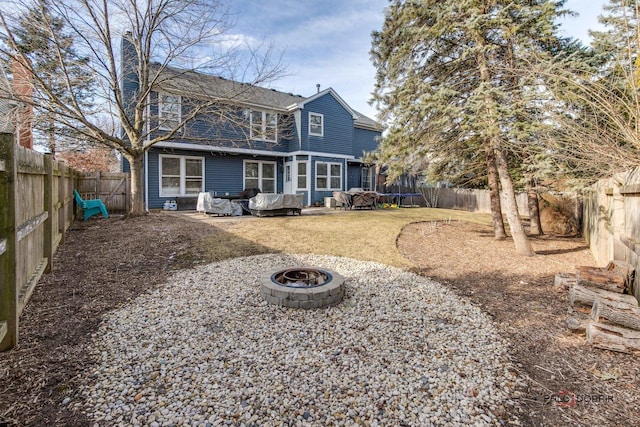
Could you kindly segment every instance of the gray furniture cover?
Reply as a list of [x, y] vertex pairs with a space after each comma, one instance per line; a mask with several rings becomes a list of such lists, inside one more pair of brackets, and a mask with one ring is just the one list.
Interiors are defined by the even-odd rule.
[[260, 212], [281, 211], [286, 211], [288, 210], [300, 212], [303, 206], [304, 195], [286, 194], [273, 194], [261, 193], [249, 199], [249, 208], [252, 212], [256, 211]]
[[232, 215], [233, 211], [230, 201], [225, 199], [215, 198], [211, 192], [202, 192], [204, 193], [199, 193], [197, 201], [196, 210], [205, 214]]

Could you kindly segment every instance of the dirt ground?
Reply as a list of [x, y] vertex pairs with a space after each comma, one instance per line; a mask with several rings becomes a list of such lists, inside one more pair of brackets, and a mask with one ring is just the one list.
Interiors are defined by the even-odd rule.
[[[506, 421], [528, 426], [601, 426], [640, 425], [639, 391], [640, 387], [640, 367], [637, 356], [592, 349], [582, 335], [569, 332], [565, 326], [569, 306], [566, 292], [553, 291], [553, 276], [560, 271], [573, 272], [575, 265], [593, 265], [593, 260], [584, 242], [576, 238], [543, 236], [532, 240], [538, 255], [531, 258], [516, 256], [511, 240], [494, 242], [490, 228], [462, 222], [432, 223], [410, 224], [396, 239], [399, 251], [414, 263], [416, 272], [432, 278], [471, 300], [492, 317], [500, 331], [512, 344], [513, 362], [523, 380], [514, 398], [516, 404], [505, 417]], [[53, 272], [43, 277], [21, 317], [20, 344], [14, 350], [0, 354], [0, 426], [87, 426], [90, 422], [81, 412], [82, 398], [77, 392], [81, 374], [93, 365], [87, 349], [103, 314], [126, 303], [141, 293], [162, 283], [172, 270], [186, 268], [205, 261], [198, 250], [204, 239], [217, 235], [224, 241], [225, 222], [216, 227], [161, 214], [152, 214], [141, 218], [100, 220], [75, 223], [55, 257]], [[563, 406], [567, 392], [576, 394], [576, 406]], [[254, 248], [257, 254], [265, 248]]]
[[[637, 356], [594, 349], [586, 342], [584, 334], [571, 333], [565, 323], [569, 315], [568, 292], [553, 290], [555, 274], [559, 272], [574, 272], [577, 265], [596, 265], [583, 239], [572, 237], [548, 236], [532, 237], [532, 244], [537, 254], [534, 258], [515, 255], [512, 240], [494, 241], [492, 228], [468, 223], [456, 222], [439, 224], [425, 223], [412, 224], [405, 228], [398, 239], [398, 249], [416, 265], [416, 271], [456, 290], [459, 295], [469, 298], [493, 318], [502, 334], [510, 340], [513, 361], [524, 381], [516, 394], [516, 406], [513, 412], [524, 426], [640, 426], [640, 364]], [[576, 395], [576, 405], [567, 407], [569, 392]]]

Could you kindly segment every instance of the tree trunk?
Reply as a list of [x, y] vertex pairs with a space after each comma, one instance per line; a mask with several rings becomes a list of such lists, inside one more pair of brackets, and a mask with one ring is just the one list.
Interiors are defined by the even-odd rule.
[[580, 304], [583, 305], [592, 306], [594, 302], [599, 300], [608, 303], [622, 302], [634, 306], [638, 307], [638, 302], [636, 298], [630, 295], [615, 293], [596, 288], [587, 287], [576, 284], [571, 287], [569, 294], [570, 305]]
[[505, 210], [510, 229], [515, 246], [518, 253], [525, 256], [533, 256], [535, 253], [526, 234], [521, 220], [519, 215], [514, 187], [510, 174], [506, 156], [498, 141], [493, 144], [496, 158], [496, 165], [504, 197]]
[[602, 317], [612, 323], [614, 323], [629, 328], [640, 331], [640, 308], [637, 306], [625, 303], [607, 302], [600, 300], [596, 300], [593, 304], [591, 315], [591, 319], [598, 323]]
[[613, 271], [609, 271], [597, 267], [581, 266], [575, 266], [576, 272], [577, 283], [581, 285], [595, 287], [612, 292], [623, 293], [625, 289], [625, 285], [627, 281], [627, 276]]
[[488, 183], [490, 194], [490, 199], [492, 218], [493, 222], [494, 236], [497, 240], [505, 239], [507, 236], [504, 224], [501, 206], [499, 181], [498, 174], [495, 162], [495, 154], [488, 144], [485, 153], [486, 153], [487, 173]]
[[543, 234], [540, 216], [538, 194], [536, 189], [534, 183], [533, 179], [529, 179], [526, 186], [528, 206], [529, 213], [530, 223], [529, 231], [530, 235], [539, 235]]
[[[476, 57], [481, 82], [487, 86], [484, 90], [484, 106], [481, 110], [485, 127], [482, 131], [486, 136], [485, 144], [485, 150], [492, 150], [495, 156], [495, 164], [501, 188], [505, 198], [500, 202], [504, 202], [506, 214], [512, 236], [517, 252], [522, 255], [529, 256], [535, 255], [519, 217], [513, 184], [510, 176], [506, 156], [502, 148], [500, 124], [498, 118], [496, 102], [490, 90], [488, 90], [496, 76], [492, 76], [489, 67], [489, 62], [483, 49], [478, 49]], [[473, 36], [479, 48], [487, 46], [487, 33], [478, 32]]]
[[586, 332], [587, 341], [592, 345], [597, 348], [628, 353], [634, 351], [640, 350], [640, 332], [620, 327], [591, 322], [587, 325]]
[[130, 164], [131, 184], [131, 199], [129, 215], [142, 215], [146, 213], [146, 207], [144, 203], [144, 170], [143, 168], [144, 152], [135, 152], [128, 160]]
[[48, 143], [47, 141], [48, 148], [50, 153], [55, 160], [56, 156], [56, 146], [55, 133], [55, 129], [53, 121], [51, 117], [49, 117], [48, 120], [48, 130], [47, 135]]

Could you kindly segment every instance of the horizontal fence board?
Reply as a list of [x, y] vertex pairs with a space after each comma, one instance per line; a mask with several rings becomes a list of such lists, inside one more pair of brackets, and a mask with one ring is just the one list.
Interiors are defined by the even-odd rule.
[[42, 224], [45, 222], [48, 217], [48, 212], [46, 211], [37, 216], [32, 218], [23, 224], [20, 225], [17, 230], [17, 241], [19, 242], [21, 241], [35, 230]]

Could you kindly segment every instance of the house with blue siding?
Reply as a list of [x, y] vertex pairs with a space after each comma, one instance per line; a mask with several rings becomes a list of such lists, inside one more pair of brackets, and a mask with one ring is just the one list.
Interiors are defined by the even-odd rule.
[[[363, 163], [363, 154], [377, 149], [381, 131], [379, 124], [350, 107], [331, 87], [306, 97], [187, 70], [164, 67], [160, 71], [165, 78], [158, 78], [157, 89], [150, 93], [147, 107], [149, 135], [170, 129], [190, 115], [203, 99], [217, 101], [210, 104], [207, 112], [196, 115], [169, 139], [152, 145], [145, 158], [145, 201], [148, 209], [162, 208], [166, 200], [196, 198], [200, 192], [209, 191], [219, 195], [235, 195], [247, 190], [256, 188], [265, 193], [304, 194], [305, 205], [321, 203], [335, 191], [344, 191], [354, 187], [373, 191], [375, 184], [375, 166]], [[124, 86], [126, 92], [136, 90], [135, 72], [130, 74]], [[123, 64], [124, 71], [132, 64]]]

